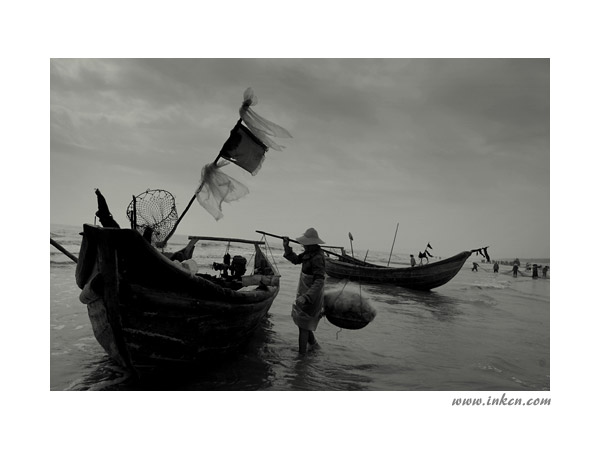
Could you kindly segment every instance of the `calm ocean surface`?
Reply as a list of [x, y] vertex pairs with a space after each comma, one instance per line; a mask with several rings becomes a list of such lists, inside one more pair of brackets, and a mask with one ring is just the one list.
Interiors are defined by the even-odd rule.
[[[550, 387], [550, 279], [524, 277], [512, 278], [510, 266], [501, 266], [500, 273], [494, 274], [490, 265], [481, 264], [478, 272], [473, 272], [471, 262], [481, 258], [471, 258], [456, 277], [447, 284], [430, 292], [418, 292], [390, 286], [361, 285], [362, 293], [377, 310], [377, 318], [362, 330], [342, 330], [323, 319], [320, 323], [316, 335], [321, 347], [300, 359], [297, 352], [298, 331], [290, 316], [300, 269], [282, 258], [281, 241], [270, 239], [269, 243], [281, 276], [281, 289], [266, 319], [247, 347], [238, 353], [210, 363], [205, 367], [177, 373], [152, 373], [141, 381], [135, 381], [108, 358], [94, 337], [85, 305], [79, 302], [79, 290], [75, 282], [75, 263], [50, 245], [50, 389], [54, 391], [73, 390], [249, 391], [260, 390], [283, 391], [548, 391]], [[51, 237], [72, 253], [78, 255], [81, 228], [51, 225]], [[225, 248], [212, 244], [203, 246], [197, 245], [194, 256], [202, 271], [212, 273], [212, 262], [221, 260]], [[187, 236], [175, 236], [170, 243], [170, 249], [179, 249], [187, 243]], [[368, 261], [385, 264], [389, 255], [369, 253]], [[230, 254], [252, 255], [251, 247], [232, 247]], [[328, 287], [339, 282], [328, 278]]]

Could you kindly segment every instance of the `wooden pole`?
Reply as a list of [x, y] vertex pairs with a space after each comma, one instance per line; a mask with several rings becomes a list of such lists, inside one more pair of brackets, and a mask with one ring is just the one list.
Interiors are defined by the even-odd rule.
[[[283, 236], [281, 236], [262, 231], [258, 230], [254, 230], [258, 233], [269, 236], [281, 239], [283, 239]], [[326, 250], [322, 248], [322, 250], [326, 253], [342, 258], [342, 256], [333, 252]], [[301, 243], [295, 240], [291, 239], [290, 238], [289, 241], [297, 244], [303, 245]]]
[[388, 268], [390, 263], [393, 250], [399, 225], [399, 223], [398, 222], [396, 229], [392, 246], [390, 253], [389, 259], [388, 262]]
[[[181, 215], [178, 218], [174, 226], [165, 239], [159, 243], [157, 243], [157, 247], [164, 247], [169, 239], [171, 238], [177, 228], [177, 227], [187, 212], [190, 208], [196, 198], [196, 194], [201, 191], [205, 183], [203, 179], [199, 187], [191, 198], [188, 204]], [[216, 165], [220, 157], [220, 153], [213, 162], [212, 165]]]
[[58, 249], [76, 263], [78, 262], [78, 258], [66, 250], [66, 249], [56, 242], [51, 238], [50, 237], [50, 241], [51, 245], [52, 245]]
[[201, 236], [189, 236], [188, 238], [195, 241], [202, 240], [210, 241], [225, 242], [231, 243], [232, 242], [240, 243], [244, 243], [256, 245], [262, 245], [266, 244], [262, 241], [251, 240], [236, 238], [221, 237]]
[[131, 229], [135, 230], [137, 226], [137, 203], [135, 195], [132, 195], [133, 199], [132, 202], [133, 206], [131, 222], [130, 225], [131, 225]]

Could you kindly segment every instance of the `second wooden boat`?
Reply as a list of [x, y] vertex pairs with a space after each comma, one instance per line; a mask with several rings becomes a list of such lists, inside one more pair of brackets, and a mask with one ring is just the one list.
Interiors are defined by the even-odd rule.
[[427, 291], [443, 285], [450, 281], [461, 269], [466, 261], [471, 255], [473, 251], [463, 251], [449, 258], [431, 263], [402, 268], [382, 266], [359, 260], [346, 254], [338, 255], [328, 254], [326, 258], [326, 274], [333, 278], [346, 279], [374, 284], [390, 284], [416, 290]]

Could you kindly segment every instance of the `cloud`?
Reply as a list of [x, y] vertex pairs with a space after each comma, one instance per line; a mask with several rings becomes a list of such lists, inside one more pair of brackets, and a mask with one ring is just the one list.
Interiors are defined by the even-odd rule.
[[[384, 248], [388, 245], [372, 227], [389, 228], [403, 219], [406, 234], [419, 241], [439, 235], [438, 249], [451, 253], [457, 241], [485, 240], [483, 223], [490, 226], [488, 232], [499, 236], [512, 221], [541, 224], [545, 232], [522, 245], [548, 250], [549, 240], [549, 60], [367, 59], [58, 59], [51, 61], [51, 109], [52, 221], [78, 223], [79, 211], [89, 209], [90, 200], [65, 201], [69, 191], [65, 183], [78, 190], [90, 189], [90, 184], [111, 184], [111, 196], [120, 204], [149, 187], [169, 189], [184, 206], [198, 184], [201, 168], [215, 158], [237, 119], [245, 88], [252, 86], [259, 100], [254, 110], [290, 131], [294, 139], [279, 141], [287, 147], [281, 152], [271, 151], [256, 178], [233, 167], [227, 169], [233, 177], [248, 185], [252, 194], [227, 208], [219, 227], [231, 231], [246, 232], [241, 225], [258, 208], [263, 216], [287, 229], [314, 219], [335, 239], [336, 230], [348, 226], [373, 241], [362, 241], [371, 248]], [[505, 242], [515, 248], [522, 244]]]

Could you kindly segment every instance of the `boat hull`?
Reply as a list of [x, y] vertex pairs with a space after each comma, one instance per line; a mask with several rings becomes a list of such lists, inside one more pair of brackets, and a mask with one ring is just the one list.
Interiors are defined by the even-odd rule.
[[79, 299], [88, 306], [88, 314], [97, 340], [112, 358], [127, 368], [162, 365], [172, 363], [200, 363], [207, 355], [222, 354], [238, 348], [246, 342], [267, 314], [279, 290], [279, 276], [261, 260], [261, 270], [265, 283], [258, 286], [232, 287], [222, 286], [203, 276], [192, 274], [163, 255], [145, 241], [139, 233], [129, 229], [102, 228], [85, 225], [76, 276], [76, 280], [82, 291]]
[[466, 261], [471, 255], [471, 251], [464, 251], [452, 257], [424, 265], [402, 268], [380, 266], [363, 262], [345, 255], [337, 260], [331, 257], [326, 258], [326, 274], [333, 278], [346, 279], [373, 284], [389, 284], [416, 290], [427, 291], [443, 285], [450, 281], [461, 269]]

